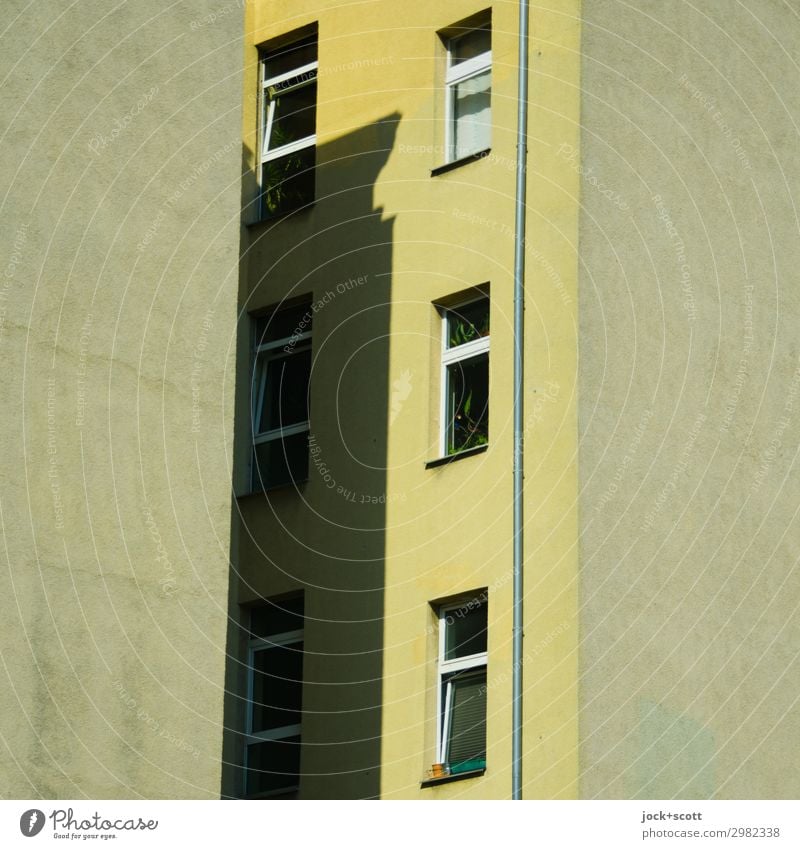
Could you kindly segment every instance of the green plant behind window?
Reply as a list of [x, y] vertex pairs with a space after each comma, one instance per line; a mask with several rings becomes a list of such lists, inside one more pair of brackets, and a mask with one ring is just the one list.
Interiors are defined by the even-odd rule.
[[458, 309], [460, 310], [450, 310], [448, 324], [449, 332], [448, 347], [452, 348], [489, 335], [489, 313], [488, 300], [483, 300]]
[[[281, 157], [262, 163], [261, 181], [263, 196], [262, 216], [271, 216], [302, 206], [313, 199], [314, 185], [315, 147], [309, 147]], [[273, 123], [269, 141], [270, 149], [277, 149], [297, 140], [297, 133], [292, 131], [285, 120]], [[280, 96], [276, 100], [276, 109], [280, 109]]]
[[447, 443], [447, 455], [488, 444], [488, 356], [484, 355], [451, 366], [448, 373], [449, 389], [449, 425]]

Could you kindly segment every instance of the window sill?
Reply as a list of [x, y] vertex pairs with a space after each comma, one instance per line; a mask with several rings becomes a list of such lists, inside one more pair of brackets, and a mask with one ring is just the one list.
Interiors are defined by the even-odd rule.
[[292, 208], [282, 212], [250, 220], [245, 222], [246, 228], [253, 229], [262, 225], [273, 224], [296, 214], [312, 210], [316, 205], [316, 200], [312, 200], [304, 204]]
[[434, 177], [463, 166], [467, 164], [487, 157], [492, 148], [487, 148], [469, 155], [437, 167], [431, 170], [431, 176]]
[[242, 800], [259, 800], [272, 799], [276, 800], [285, 799], [296, 799], [299, 791], [299, 784], [278, 790], [252, 794], [241, 797]]
[[490, 447], [486, 444], [462, 451], [426, 462], [425, 467], [427, 469], [435, 468], [462, 459], [480, 454], [486, 451]]
[[486, 771], [485, 767], [475, 770], [443, 776], [438, 778], [434, 778], [423, 780], [420, 785], [421, 788], [431, 787], [467, 779], [479, 777], [484, 775]]
[[246, 491], [241, 493], [236, 496], [237, 500], [259, 496], [270, 495], [277, 492], [286, 491], [293, 489], [299, 489], [309, 482], [310, 478], [304, 478], [275, 485], [265, 488]]

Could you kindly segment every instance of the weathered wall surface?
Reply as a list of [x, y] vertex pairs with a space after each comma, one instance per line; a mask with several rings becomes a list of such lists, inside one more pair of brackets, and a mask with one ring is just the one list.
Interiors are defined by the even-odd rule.
[[241, 5], [232, 3], [219, 15], [219, 4], [136, 2], [113, 7], [97, 1], [69, 6], [11, 4], [0, 50], [4, 91], [3, 135], [0, 139], [2, 280], [0, 284], [0, 348], [3, 362], [2, 559], [2, 685], [0, 689], [0, 795], [7, 797], [210, 797], [219, 796], [230, 508], [230, 455], [233, 380], [226, 359], [235, 333], [241, 140]]
[[585, 797], [796, 797], [800, 791], [800, 767], [794, 754], [800, 726], [797, 648], [800, 635], [797, 514], [800, 489], [796, 460], [800, 430], [800, 348], [797, 343], [798, 305], [797, 135], [800, 106], [793, 49], [800, 35], [800, 23], [790, 5], [772, 0], [737, 4], [588, 0], [583, 3], [582, 115], [580, 256], [581, 598], [581, 795]]

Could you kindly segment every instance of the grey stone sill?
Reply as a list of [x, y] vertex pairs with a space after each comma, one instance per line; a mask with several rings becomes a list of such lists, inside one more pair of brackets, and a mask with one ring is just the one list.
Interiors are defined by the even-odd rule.
[[449, 455], [426, 462], [424, 467], [427, 469], [435, 468], [462, 459], [480, 454], [486, 451], [490, 447], [486, 444]]
[[431, 176], [437, 176], [465, 165], [472, 162], [485, 158], [491, 152], [491, 148], [487, 148], [473, 153], [448, 163], [446, 163], [431, 170]]
[[483, 776], [486, 771], [486, 767], [480, 769], [443, 776], [439, 778], [434, 778], [423, 780], [420, 785], [423, 788], [431, 787], [453, 782]]
[[265, 488], [245, 491], [236, 495], [237, 500], [239, 500], [251, 497], [268, 495], [269, 494], [290, 489], [299, 489], [305, 484], [309, 482], [310, 478], [306, 478], [275, 485]]
[[245, 221], [245, 227], [250, 230], [260, 227], [262, 225], [274, 224], [293, 215], [309, 211], [316, 206], [316, 199], [282, 212], [266, 216]]

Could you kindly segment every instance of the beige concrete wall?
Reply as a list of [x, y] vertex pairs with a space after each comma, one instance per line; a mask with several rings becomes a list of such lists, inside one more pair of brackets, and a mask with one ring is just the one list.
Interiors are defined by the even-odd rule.
[[588, 797], [795, 798], [800, 790], [800, 773], [794, 751], [800, 725], [797, 653], [799, 596], [797, 525], [799, 408], [796, 194], [800, 181], [796, 143], [800, 106], [793, 53], [800, 31], [794, 10], [773, 0], [739, 4], [585, 0], [583, 21], [580, 250], [581, 710], [581, 796]]
[[0, 701], [0, 793], [5, 797], [208, 797], [219, 796], [229, 539], [233, 377], [229, 356], [235, 337], [241, 139], [241, 5], [142, 2], [115, 7], [91, 1], [69, 7], [13, 3], [7, 12], [0, 53], [4, 83], [4, 134], [0, 143], [2, 178], [0, 341], [3, 361], [2, 562], [2, 681]]

